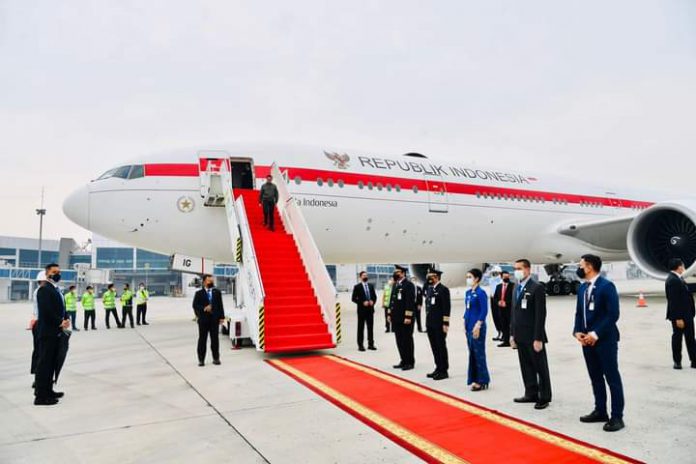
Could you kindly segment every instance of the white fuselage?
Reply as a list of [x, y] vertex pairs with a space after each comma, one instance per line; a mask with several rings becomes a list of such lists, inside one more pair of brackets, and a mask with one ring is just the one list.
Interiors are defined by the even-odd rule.
[[[289, 190], [302, 209], [309, 227], [326, 263], [357, 263], [506, 262], [523, 256], [537, 263], [568, 262], [593, 249], [585, 243], [557, 233], [558, 228], [573, 222], [623, 216], [633, 216], [661, 198], [648, 198], [636, 192], [615, 192], [581, 181], [544, 177], [507, 169], [491, 169], [455, 162], [404, 156], [389, 157], [348, 153], [348, 158], [335, 159], [344, 152], [324, 153], [321, 149], [228, 150], [222, 154], [231, 158], [249, 158], [253, 160], [257, 188], [275, 161], [287, 173]], [[211, 258], [218, 262], [233, 262], [224, 208], [203, 206], [198, 171], [198, 153], [193, 150], [131, 163], [144, 166], [145, 176], [131, 179], [111, 178], [93, 181], [67, 199], [64, 206], [65, 213], [76, 223], [96, 233], [126, 244], [166, 254], [178, 253]], [[612, 251], [606, 259], [626, 259], [629, 253]]]

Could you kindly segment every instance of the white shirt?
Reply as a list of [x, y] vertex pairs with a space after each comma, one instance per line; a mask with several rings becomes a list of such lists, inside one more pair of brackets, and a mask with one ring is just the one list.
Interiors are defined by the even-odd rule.
[[[595, 285], [597, 280], [600, 276], [599, 274], [589, 281], [589, 285], [586, 291], [585, 301], [589, 301], [589, 298], [592, 294]], [[596, 340], [599, 338], [596, 332], [594, 331], [593, 331], [588, 334], [589, 335]], [[585, 312], [588, 308], [584, 308]]]

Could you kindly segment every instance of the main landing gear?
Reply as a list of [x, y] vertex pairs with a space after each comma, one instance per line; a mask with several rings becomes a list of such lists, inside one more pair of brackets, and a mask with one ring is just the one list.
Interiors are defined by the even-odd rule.
[[557, 264], [549, 264], [544, 266], [546, 272], [549, 276], [549, 281], [545, 284], [547, 296], [564, 296], [577, 293], [581, 283], [572, 276], [565, 272], [568, 266]]

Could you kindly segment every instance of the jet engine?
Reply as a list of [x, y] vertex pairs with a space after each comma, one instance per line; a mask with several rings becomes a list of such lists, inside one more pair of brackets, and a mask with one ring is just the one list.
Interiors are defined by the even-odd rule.
[[669, 202], [659, 203], [642, 212], [632, 221], [628, 231], [627, 240], [628, 250], [633, 261], [646, 273], [652, 277], [664, 280], [669, 272], [668, 262], [673, 258], [681, 258], [684, 262], [687, 269], [687, 275], [693, 274], [696, 269], [696, 201], [685, 201], [683, 202]]

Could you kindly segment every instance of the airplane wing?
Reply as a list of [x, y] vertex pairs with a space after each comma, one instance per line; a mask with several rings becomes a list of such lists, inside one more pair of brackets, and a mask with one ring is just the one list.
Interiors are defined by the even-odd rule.
[[586, 222], [577, 222], [562, 226], [558, 231], [561, 234], [575, 238], [592, 246], [601, 249], [615, 251], [623, 251], [627, 250], [627, 238], [630, 225], [635, 218], [635, 214], [630, 216], [590, 221]]

